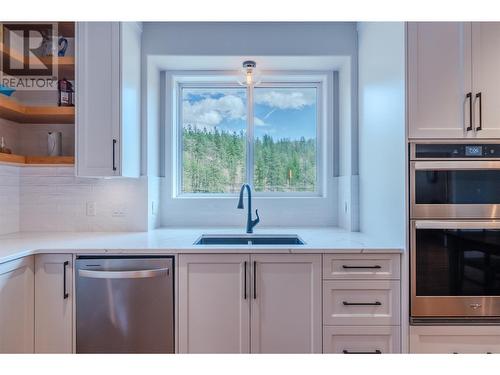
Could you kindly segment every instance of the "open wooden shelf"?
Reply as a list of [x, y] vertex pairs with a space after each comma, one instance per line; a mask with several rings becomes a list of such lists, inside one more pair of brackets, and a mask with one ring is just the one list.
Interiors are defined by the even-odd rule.
[[74, 124], [75, 120], [75, 107], [43, 106], [27, 106], [1, 94], [0, 96], [0, 117], [9, 120], [21, 123], [50, 124]]
[[17, 164], [32, 165], [74, 165], [75, 159], [73, 156], [59, 156], [55, 157], [45, 156], [25, 156], [12, 154], [8, 154], [0, 153], [0, 162]]
[[[58, 78], [60, 79], [65, 78], [69, 80], [74, 80], [75, 76], [75, 56], [65, 56], [61, 57], [57, 56], [47, 56], [45, 57], [41, 57], [40, 60], [45, 63], [47, 62], [51, 62], [56, 65], [58, 72]], [[4, 49], [2, 42], [0, 40], [0, 50], [5, 57], [15, 61], [20, 64], [24, 64], [24, 56], [20, 54], [16, 53], [10, 53]]]
[[74, 38], [75, 36], [75, 22], [58, 22], [58, 32], [59, 36], [65, 37], [68, 38]]
[[57, 65], [58, 75], [59, 79], [65, 78], [68, 80], [74, 80], [75, 76], [75, 60], [74, 56], [68, 56], [58, 57], [60, 56], [54, 57], [51, 56], [47, 57], [43, 57], [39, 59], [43, 62], [50, 62], [53, 58], [52, 62]]

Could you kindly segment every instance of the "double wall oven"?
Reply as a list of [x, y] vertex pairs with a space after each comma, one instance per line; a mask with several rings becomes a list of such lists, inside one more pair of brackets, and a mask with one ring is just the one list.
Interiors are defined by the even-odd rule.
[[482, 141], [482, 143], [466, 143], [418, 142], [410, 144], [410, 213], [411, 225], [410, 240], [411, 262], [411, 313], [413, 322], [450, 319], [448, 320], [474, 319], [481, 320], [500, 319], [500, 143]]

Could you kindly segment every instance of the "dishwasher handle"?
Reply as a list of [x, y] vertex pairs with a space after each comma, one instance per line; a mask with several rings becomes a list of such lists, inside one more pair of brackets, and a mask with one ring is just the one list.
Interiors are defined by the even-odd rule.
[[108, 271], [90, 270], [86, 270], [80, 269], [78, 272], [80, 277], [88, 278], [109, 279], [125, 279], [148, 278], [152, 278], [165, 276], [169, 276], [169, 268], [161, 268], [159, 269], [140, 270], [122, 271]]

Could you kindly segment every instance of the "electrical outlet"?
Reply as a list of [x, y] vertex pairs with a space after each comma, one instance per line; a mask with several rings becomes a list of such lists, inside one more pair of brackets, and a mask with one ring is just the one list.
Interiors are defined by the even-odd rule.
[[86, 215], [89, 216], [96, 216], [96, 202], [87, 202], [86, 205]]
[[117, 207], [113, 209], [112, 213], [112, 217], [125, 217], [126, 215], [126, 209], [122, 207]]

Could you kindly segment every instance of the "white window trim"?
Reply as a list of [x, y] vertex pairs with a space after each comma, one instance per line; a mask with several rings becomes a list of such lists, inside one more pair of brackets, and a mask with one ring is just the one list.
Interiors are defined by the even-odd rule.
[[[172, 93], [171, 112], [170, 121], [172, 132], [170, 143], [172, 154], [171, 172], [172, 182], [172, 199], [233, 199], [238, 193], [182, 193], [182, 103], [179, 99], [182, 95], [182, 89], [186, 87], [200, 88], [205, 87], [236, 88], [244, 88], [237, 83], [237, 77], [234, 72], [222, 71], [212, 72], [202, 71], [179, 71], [167, 73], [168, 90]], [[326, 145], [325, 138], [328, 120], [327, 105], [328, 92], [330, 88], [328, 84], [328, 73], [319, 73], [287, 72], [272, 72], [262, 75], [262, 82], [254, 88], [268, 88], [305, 87], [316, 88], [317, 97], [316, 102], [317, 109], [316, 140], [316, 191], [312, 192], [254, 192], [254, 196], [264, 198], [278, 199], [283, 197], [302, 198], [320, 198], [325, 196], [328, 164], [325, 149]], [[254, 125], [253, 108], [254, 104], [252, 95], [247, 90], [247, 123], [246, 166], [253, 166], [253, 158], [254, 140], [253, 133]], [[246, 181], [253, 181], [253, 168], [246, 168]]]

